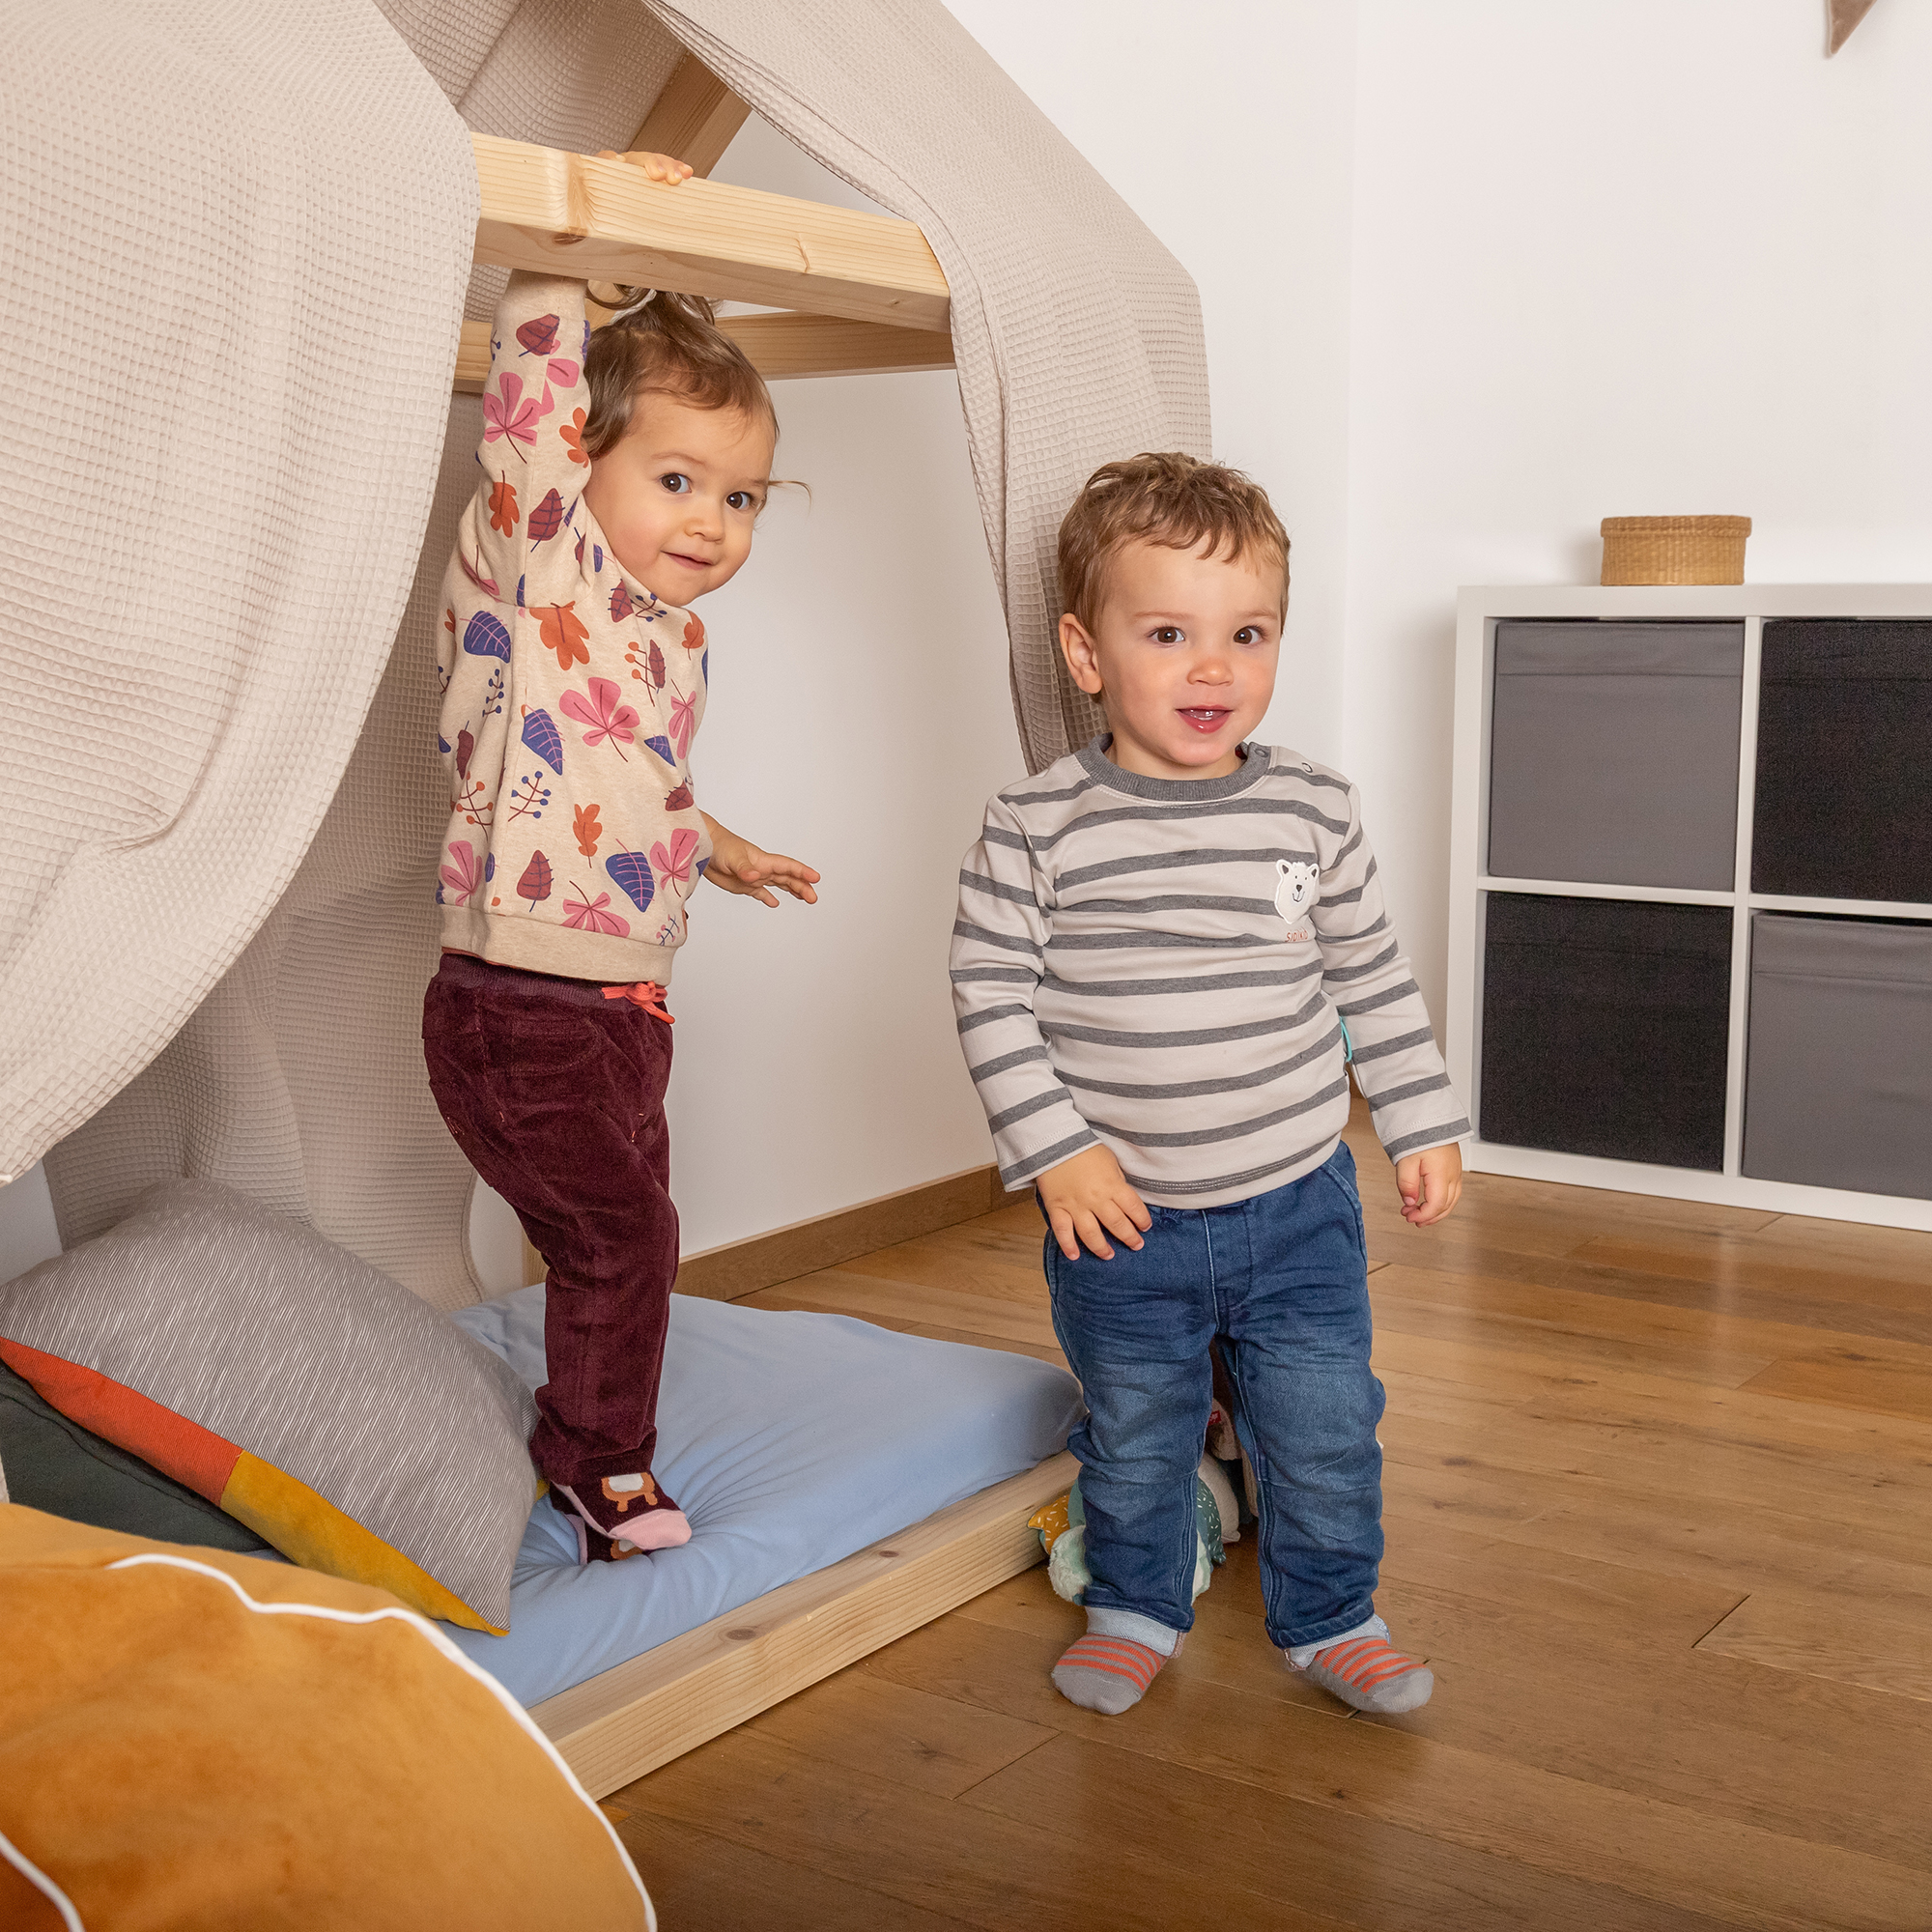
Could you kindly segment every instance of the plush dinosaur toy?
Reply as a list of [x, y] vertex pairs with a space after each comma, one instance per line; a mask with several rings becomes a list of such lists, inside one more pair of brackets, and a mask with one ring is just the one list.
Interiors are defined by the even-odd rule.
[[[1038, 1533], [1047, 1554], [1049, 1581], [1057, 1594], [1069, 1603], [1080, 1604], [1091, 1577], [1085, 1555], [1085, 1519], [1077, 1478], [1067, 1494], [1042, 1507], [1028, 1521]], [[1195, 1484], [1197, 1545], [1192, 1595], [1196, 1598], [1208, 1588], [1214, 1569], [1226, 1561], [1224, 1544], [1238, 1540], [1238, 1515], [1233, 1489], [1221, 1464], [1210, 1455], [1203, 1454]]]

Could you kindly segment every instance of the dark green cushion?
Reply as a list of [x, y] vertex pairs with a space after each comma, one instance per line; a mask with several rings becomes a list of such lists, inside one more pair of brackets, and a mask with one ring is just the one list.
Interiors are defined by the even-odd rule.
[[63, 1416], [5, 1364], [0, 1362], [0, 1463], [11, 1501], [76, 1521], [156, 1540], [244, 1552], [268, 1551], [270, 1547], [237, 1520], [138, 1458]]

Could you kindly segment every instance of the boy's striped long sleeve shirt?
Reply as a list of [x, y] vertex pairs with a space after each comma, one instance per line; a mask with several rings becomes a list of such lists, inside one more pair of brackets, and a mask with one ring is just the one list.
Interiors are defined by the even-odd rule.
[[1331, 1155], [1349, 1113], [1343, 1021], [1377, 1131], [1392, 1161], [1471, 1131], [1439, 1055], [1420, 993], [1387, 918], [1355, 788], [1343, 777], [1283, 749], [1249, 745], [1241, 769], [1224, 779], [1174, 781], [1144, 778], [1112, 764], [1099, 740], [994, 799], [962, 868], [951, 965], [959, 1035], [994, 1135], [1003, 1181], [1014, 1188], [1097, 1141], [1114, 1151], [1129, 1182], [1152, 1205], [1217, 1207], [1281, 1186], [1317, 1168]]

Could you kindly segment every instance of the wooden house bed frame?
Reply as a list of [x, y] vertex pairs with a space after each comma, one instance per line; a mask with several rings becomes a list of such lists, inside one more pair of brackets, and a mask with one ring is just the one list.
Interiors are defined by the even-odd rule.
[[[767, 380], [856, 373], [895, 373], [952, 367], [948, 280], [917, 225], [901, 219], [717, 184], [706, 178], [752, 110], [693, 55], [685, 55], [629, 146], [689, 160], [696, 177], [673, 190], [628, 165], [482, 135], [472, 136], [481, 193], [475, 261], [773, 307], [781, 312], [720, 319]], [[810, 1574], [536, 1705], [530, 1713], [593, 1796], [601, 1798], [1042, 1560], [1028, 1516], [1069, 1487], [1078, 1465], [1064, 1452], [820, 1571]], [[479, 394], [490, 373], [489, 324], [465, 323], [453, 387]], [[959, 1178], [927, 1190], [956, 1221]]]
[[1079, 1464], [1064, 1452], [878, 1543], [767, 1594], [530, 1708], [530, 1714], [593, 1797], [602, 1798], [1041, 1561], [1041, 1543], [1027, 1517], [1069, 1488]]

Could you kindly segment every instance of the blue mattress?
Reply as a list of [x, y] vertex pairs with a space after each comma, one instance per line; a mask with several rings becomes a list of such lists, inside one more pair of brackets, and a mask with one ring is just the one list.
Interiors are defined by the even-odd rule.
[[[752, 1309], [696, 1297], [672, 1296], [654, 1471], [687, 1513], [695, 1533], [683, 1548], [579, 1568], [572, 1533], [546, 1499], [531, 1512], [513, 1577], [510, 1634], [499, 1638], [448, 1626], [446, 1634], [527, 1706], [880, 1540], [1061, 1450], [1082, 1408], [1077, 1383], [1061, 1369], [1028, 1356], [907, 1336], [843, 1316]], [[535, 1387], [545, 1379], [541, 1284], [458, 1313], [454, 1319]]]

